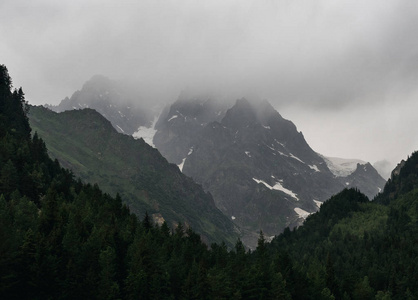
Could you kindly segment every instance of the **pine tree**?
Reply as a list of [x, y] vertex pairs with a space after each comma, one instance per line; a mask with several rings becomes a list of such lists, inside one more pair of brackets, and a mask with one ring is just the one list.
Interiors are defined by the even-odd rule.
[[0, 193], [2, 193], [7, 196], [8, 196], [14, 191], [18, 188], [19, 177], [18, 176], [18, 172], [15, 166], [11, 160], [9, 159], [6, 163], [1, 169], [0, 178]]

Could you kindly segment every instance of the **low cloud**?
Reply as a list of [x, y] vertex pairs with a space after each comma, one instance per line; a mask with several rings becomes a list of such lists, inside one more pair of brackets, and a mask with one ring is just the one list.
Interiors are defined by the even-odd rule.
[[[141, 90], [142, 98], [152, 101], [174, 101], [182, 89], [188, 88], [205, 91], [213, 91], [233, 97], [267, 98], [280, 112], [287, 111], [293, 116], [295, 123], [300, 120], [300, 127], [309, 127], [297, 116], [316, 115], [347, 128], [340, 135], [357, 135], [366, 138], [363, 126], [371, 126], [375, 131], [369, 135], [396, 134], [390, 131], [406, 132], [408, 123], [398, 116], [417, 109], [418, 101], [414, 101], [418, 88], [418, 43], [416, 37], [418, 26], [418, 2], [400, 0], [355, 2], [351, 1], [266, 0], [202, 1], [187, 0], [99, 1], [39, 1], [5, 0], [0, 3], [0, 39], [0, 56], [8, 67], [16, 86], [23, 86], [30, 103], [57, 103], [66, 96], [69, 96], [94, 74], [102, 74], [112, 79], [131, 81]], [[392, 119], [401, 119], [390, 128], [384, 128], [389, 109]], [[312, 122], [318, 126], [336, 126], [311, 119]], [[356, 120], [356, 114], [371, 120], [365, 123]], [[321, 142], [317, 136], [309, 134], [308, 138]], [[389, 155], [388, 151], [375, 158], [381, 159]], [[367, 156], [372, 156], [371, 150], [364, 150]]]

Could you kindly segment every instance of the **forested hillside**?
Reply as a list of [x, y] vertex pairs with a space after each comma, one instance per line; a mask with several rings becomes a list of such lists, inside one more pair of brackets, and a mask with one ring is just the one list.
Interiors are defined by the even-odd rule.
[[192, 230], [185, 230], [181, 224], [173, 231], [165, 224], [156, 227], [146, 214], [141, 222], [124, 206], [119, 196], [114, 198], [102, 192], [99, 187], [85, 184], [48, 157], [44, 142], [35, 134], [32, 138], [25, 111], [26, 104], [22, 90], [11, 91], [11, 80], [5, 65], [0, 68], [0, 299], [7, 299], [414, 299], [418, 294], [418, 163], [418, 153], [413, 153], [399, 173], [393, 176], [383, 192], [376, 200], [371, 202], [357, 190], [346, 190], [326, 201], [319, 212], [308, 217], [304, 225], [292, 231], [287, 230], [267, 245], [261, 232], [256, 251], [246, 252], [239, 239], [234, 248], [228, 249], [224, 243], [211, 245], [209, 249]]
[[[414, 152], [406, 162], [399, 174], [392, 176], [382, 193], [371, 202], [362, 194], [355, 190], [346, 190], [333, 197], [322, 205], [320, 212], [309, 217], [304, 224], [293, 232], [287, 230], [273, 241], [268, 249], [273, 257], [278, 251], [288, 253], [294, 264], [294, 269], [305, 276], [309, 287], [316, 286], [316, 292], [321, 291], [321, 287], [331, 293], [338, 299], [371, 299], [376, 295], [376, 299], [415, 299], [418, 293], [418, 152]], [[314, 295], [314, 291], [309, 289], [309, 293]]]
[[151, 218], [161, 223], [165, 220], [171, 228], [181, 221], [186, 227], [190, 226], [203, 237], [207, 243], [225, 241], [229, 246], [233, 246], [238, 236], [238, 229], [229, 218], [225, 216], [216, 207], [212, 196], [190, 178], [181, 173], [177, 166], [168, 163], [158, 150], [148, 145], [141, 139], [136, 140], [131, 136], [119, 133], [112, 127], [111, 123], [96, 111], [92, 109], [73, 110], [57, 113], [41, 106], [31, 106], [29, 112], [29, 121], [31, 126], [45, 142], [51, 157], [56, 158], [65, 167], [71, 170], [85, 182], [98, 184], [102, 190], [113, 196], [119, 193], [122, 199], [129, 206], [130, 211], [142, 217], [147, 210]]

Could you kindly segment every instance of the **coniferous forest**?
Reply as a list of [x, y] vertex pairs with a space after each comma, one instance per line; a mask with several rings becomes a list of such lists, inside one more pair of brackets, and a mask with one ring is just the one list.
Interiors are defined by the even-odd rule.
[[393, 175], [382, 193], [371, 201], [358, 190], [344, 190], [324, 203], [319, 212], [308, 217], [303, 226], [293, 230], [287, 229], [268, 244], [261, 231], [257, 247], [254, 251], [247, 251], [239, 239], [231, 250], [224, 243], [207, 245], [201, 242], [200, 236], [180, 224], [172, 229], [165, 223], [161, 226], [154, 225], [147, 214], [138, 218], [123, 204], [120, 196], [112, 197], [102, 192], [98, 186], [82, 182], [71, 173], [49, 158], [45, 144], [29, 127], [25, 98], [22, 89], [13, 90], [12, 81], [5, 66], [0, 65], [0, 299], [415, 299], [418, 295], [418, 152], [412, 154], [397, 175]]

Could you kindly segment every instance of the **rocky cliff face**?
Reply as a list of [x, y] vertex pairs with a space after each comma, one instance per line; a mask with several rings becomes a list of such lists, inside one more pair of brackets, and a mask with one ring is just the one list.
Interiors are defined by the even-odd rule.
[[155, 126], [156, 132], [153, 140], [154, 144], [158, 146], [159, 151], [170, 161], [179, 165], [188, 154], [203, 128], [208, 125], [208, 123], [221, 120], [229, 107], [225, 104], [213, 99], [206, 99], [202, 100], [198, 99], [181, 98], [171, 105], [165, 108]]
[[211, 112], [205, 120], [199, 119], [201, 111], [189, 107], [196, 107], [198, 103], [187, 103], [177, 102], [160, 119], [154, 143], [167, 158], [178, 165], [186, 175], [190, 176], [212, 194], [219, 209], [248, 233], [243, 239], [248, 246], [255, 246], [256, 234], [261, 228], [269, 237], [279, 233], [287, 226], [297, 226], [311, 213], [316, 211], [322, 202], [346, 187], [358, 187], [371, 197], [375, 195], [384, 184], [384, 180], [380, 177], [370, 164], [360, 164], [342, 176], [337, 176], [331, 171], [323, 157], [311, 149], [301, 133], [291, 121], [285, 119], [266, 101], [254, 105], [241, 98], [229, 109], [224, 112], [215, 105], [211, 107], [212, 112], [222, 112], [215, 114]]

